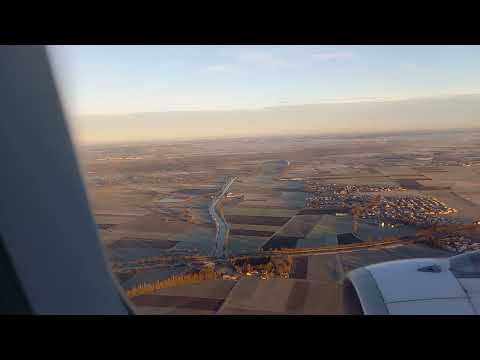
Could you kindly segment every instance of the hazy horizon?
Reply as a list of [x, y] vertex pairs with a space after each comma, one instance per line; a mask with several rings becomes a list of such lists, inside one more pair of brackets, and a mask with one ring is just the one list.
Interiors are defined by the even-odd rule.
[[216, 138], [292, 134], [321, 134], [477, 127], [480, 110], [480, 46], [303, 46], [161, 46], [48, 46], [49, 54], [62, 99], [79, 142], [108, 142], [171, 139]]
[[71, 125], [76, 137], [80, 143], [99, 143], [132, 142], [163, 140], [179, 140], [294, 135], [324, 135], [433, 130], [443, 130], [463, 128], [479, 128], [480, 102], [480, 94], [398, 100], [392, 100], [313, 104], [268, 107], [261, 109], [202, 111], [173, 111], [124, 114], [70, 115]]

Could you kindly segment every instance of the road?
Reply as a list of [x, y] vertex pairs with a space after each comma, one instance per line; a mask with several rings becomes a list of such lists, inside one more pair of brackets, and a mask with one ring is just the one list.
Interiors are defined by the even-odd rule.
[[216, 244], [213, 251], [213, 256], [220, 258], [225, 257], [225, 243], [228, 238], [229, 229], [223, 217], [218, 213], [217, 208], [218, 203], [224, 198], [228, 191], [231, 186], [237, 178], [235, 177], [229, 180], [224, 186], [221, 192], [212, 202], [209, 208], [209, 213], [215, 223], [217, 231], [216, 232]]

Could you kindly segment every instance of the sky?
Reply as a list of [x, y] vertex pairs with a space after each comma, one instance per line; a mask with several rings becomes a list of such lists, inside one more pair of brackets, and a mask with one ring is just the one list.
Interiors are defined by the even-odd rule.
[[467, 94], [480, 94], [480, 46], [233, 46], [98, 46], [50, 46], [49, 51], [54, 67], [54, 72], [68, 113], [74, 118], [89, 115], [176, 111], [237, 110], [259, 109], [275, 106], [328, 103], [343, 103], [367, 101], [382, 101]]

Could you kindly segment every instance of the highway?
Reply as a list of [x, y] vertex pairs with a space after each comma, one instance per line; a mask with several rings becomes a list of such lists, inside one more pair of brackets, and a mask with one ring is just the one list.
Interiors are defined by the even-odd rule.
[[216, 232], [216, 244], [213, 250], [212, 256], [219, 258], [225, 257], [225, 243], [228, 238], [229, 229], [223, 217], [218, 213], [217, 208], [218, 203], [224, 198], [228, 191], [231, 186], [237, 178], [235, 177], [229, 180], [224, 186], [221, 192], [212, 202], [209, 208], [209, 213], [215, 223], [217, 231]]

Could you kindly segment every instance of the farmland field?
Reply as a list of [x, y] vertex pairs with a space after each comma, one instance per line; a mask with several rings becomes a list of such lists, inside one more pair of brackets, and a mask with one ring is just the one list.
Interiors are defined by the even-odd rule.
[[235, 215], [258, 216], [281, 217], [289, 217], [294, 216], [299, 211], [295, 209], [269, 208], [252, 207], [224, 207], [224, 215]]
[[[262, 249], [291, 248], [312, 248], [355, 243], [361, 241], [377, 241], [390, 237], [416, 236], [417, 228], [400, 224], [380, 226], [369, 220], [358, 219], [354, 227], [351, 207], [344, 204], [313, 207], [306, 208], [306, 198], [318, 195], [313, 191], [305, 192], [306, 181], [316, 181], [320, 184], [335, 184], [339, 186], [402, 186], [406, 188], [359, 193], [367, 196], [409, 197], [424, 196], [436, 198], [457, 211], [446, 217], [468, 224], [480, 218], [480, 161], [472, 160], [466, 164], [460, 163], [466, 159], [480, 159], [475, 146], [461, 147], [454, 139], [449, 140], [442, 136], [433, 135], [425, 140], [417, 141], [415, 136], [397, 136], [386, 142], [378, 142], [375, 137], [341, 139], [311, 138], [279, 141], [275, 138], [258, 140], [214, 140], [189, 143], [86, 147], [81, 156], [90, 203], [100, 237], [105, 244], [109, 261], [119, 267], [127, 261], [141, 261], [149, 257], [179, 258], [193, 256], [210, 257], [216, 245], [216, 226], [208, 211], [213, 199], [229, 178], [236, 177], [227, 197], [221, 202], [221, 208], [229, 233], [224, 245], [227, 256], [259, 253]], [[180, 269], [186, 270], [183, 259], [178, 266], [129, 278], [128, 287], [141, 279], [151, 279]], [[138, 157], [133, 161], [107, 160], [110, 158], [130, 155]], [[474, 145], [480, 138], [473, 133], [465, 135]], [[327, 193], [321, 195], [332, 198], [343, 195]]]
[[225, 217], [228, 223], [239, 224], [259, 225], [280, 226], [284, 225], [288, 221], [290, 220], [290, 217], [285, 217], [263, 216], [259, 216], [237, 215], [226, 215]]

